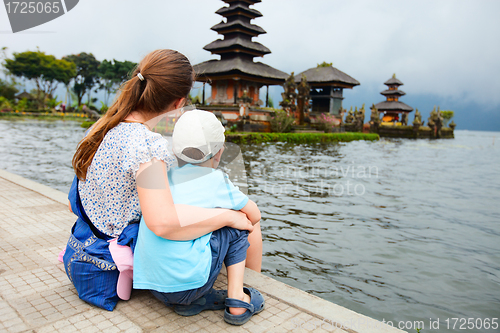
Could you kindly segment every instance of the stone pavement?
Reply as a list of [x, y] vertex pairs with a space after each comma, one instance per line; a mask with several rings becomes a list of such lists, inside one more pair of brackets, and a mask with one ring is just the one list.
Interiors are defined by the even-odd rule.
[[[371, 319], [247, 269], [245, 283], [260, 290], [266, 299], [266, 309], [240, 328], [224, 323], [222, 311], [206, 311], [194, 317], [180, 317], [146, 291], [134, 291], [130, 301], [120, 301], [112, 313], [82, 302], [66, 275], [62, 264], [57, 259], [58, 253], [64, 248], [69, 236], [70, 229], [77, 218], [67, 210], [66, 194], [13, 174], [0, 170], [0, 332], [214, 332], [351, 332], [403, 332]], [[226, 276], [223, 272], [214, 286], [218, 289], [224, 288]], [[342, 323], [348, 323], [350, 328], [340, 329]]]

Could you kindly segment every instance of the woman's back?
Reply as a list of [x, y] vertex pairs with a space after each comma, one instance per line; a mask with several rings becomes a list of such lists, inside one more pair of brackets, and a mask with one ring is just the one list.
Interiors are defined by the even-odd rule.
[[80, 181], [79, 188], [81, 200], [86, 213], [98, 230], [109, 236], [118, 237], [126, 226], [133, 221], [139, 221], [141, 213], [135, 180], [135, 176], [140, 164], [147, 162], [154, 158], [164, 161], [170, 166], [174, 160], [169, 154], [167, 149], [168, 145], [167, 141], [159, 134], [151, 132], [146, 126], [140, 123], [125, 123], [118, 125], [108, 132], [101, 143], [87, 171], [86, 181]]

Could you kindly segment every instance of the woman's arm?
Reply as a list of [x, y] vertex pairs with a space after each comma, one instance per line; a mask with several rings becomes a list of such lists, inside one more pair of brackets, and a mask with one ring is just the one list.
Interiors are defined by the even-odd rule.
[[162, 161], [154, 159], [150, 162], [141, 164], [136, 176], [137, 187], [142, 214], [147, 227], [158, 236], [172, 240], [191, 240], [202, 236], [225, 226], [229, 226], [238, 229], [252, 231], [253, 226], [244, 213], [225, 209], [208, 209], [185, 205], [174, 204], [168, 182], [166, 164]]

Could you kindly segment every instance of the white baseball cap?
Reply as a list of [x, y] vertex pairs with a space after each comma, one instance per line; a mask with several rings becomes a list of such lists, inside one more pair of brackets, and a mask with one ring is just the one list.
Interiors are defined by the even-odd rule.
[[[205, 162], [211, 158], [224, 146], [225, 138], [224, 134], [225, 130], [222, 124], [213, 113], [195, 109], [196, 110], [186, 111], [177, 121], [174, 128], [172, 137], [173, 143], [173, 151], [176, 156], [186, 162], [195, 164]], [[187, 148], [195, 148], [200, 150], [204, 156], [200, 159], [194, 159], [183, 154], [183, 151]]]

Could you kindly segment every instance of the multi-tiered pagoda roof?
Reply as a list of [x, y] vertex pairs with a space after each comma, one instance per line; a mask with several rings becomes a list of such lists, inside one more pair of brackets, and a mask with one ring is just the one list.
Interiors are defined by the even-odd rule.
[[288, 76], [288, 74], [260, 62], [254, 62], [254, 57], [261, 57], [272, 52], [265, 46], [251, 39], [267, 32], [259, 26], [251, 23], [252, 20], [263, 15], [258, 11], [248, 6], [261, 2], [260, 0], [222, 0], [230, 6], [219, 9], [216, 13], [227, 19], [215, 25], [211, 29], [222, 35], [224, 39], [219, 39], [205, 46], [204, 49], [214, 54], [220, 55], [220, 60], [211, 60], [195, 65], [194, 68], [198, 75], [198, 80], [204, 82], [225, 79], [232, 79], [237, 80], [241, 79], [268, 85], [271, 84], [282, 84]]
[[404, 103], [399, 101], [399, 97], [405, 95], [406, 93], [398, 89], [403, 83], [394, 76], [390, 79], [383, 83], [388, 86], [388, 89], [381, 92], [382, 95], [386, 97], [386, 101], [381, 102], [375, 105], [375, 107], [379, 112], [392, 113], [407, 113], [413, 111], [413, 108]]

